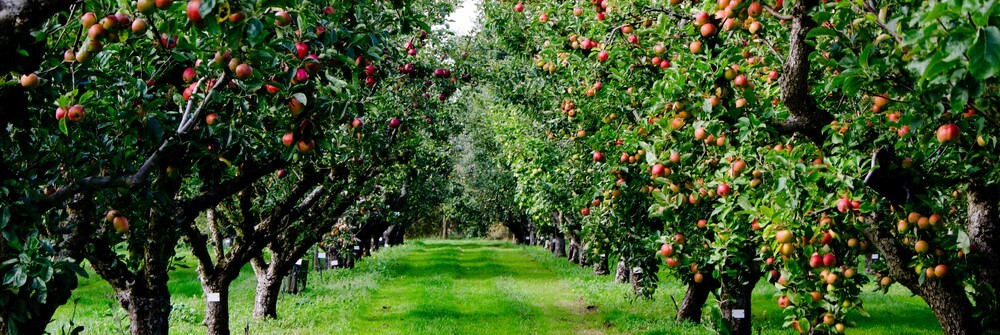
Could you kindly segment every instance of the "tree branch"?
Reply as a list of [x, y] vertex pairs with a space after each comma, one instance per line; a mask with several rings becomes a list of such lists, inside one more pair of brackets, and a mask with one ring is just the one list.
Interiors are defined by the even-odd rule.
[[788, 119], [775, 125], [779, 132], [786, 133], [800, 132], [816, 143], [822, 143], [823, 139], [822, 128], [834, 120], [833, 115], [827, 111], [820, 108], [814, 97], [811, 96], [809, 81], [811, 63], [808, 57], [813, 50], [813, 46], [806, 41], [807, 33], [817, 25], [808, 12], [819, 3], [815, 0], [796, 1], [792, 9], [792, 27], [789, 35], [790, 39], [788, 56], [783, 66], [783, 73], [780, 82], [781, 96], [783, 103], [791, 115]]

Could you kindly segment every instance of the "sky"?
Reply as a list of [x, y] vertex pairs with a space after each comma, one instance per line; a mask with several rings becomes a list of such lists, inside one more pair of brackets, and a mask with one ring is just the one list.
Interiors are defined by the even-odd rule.
[[453, 12], [448, 16], [447, 20], [450, 21], [449, 25], [452, 31], [461, 36], [470, 34], [474, 27], [478, 9], [478, 6], [481, 0], [462, 0], [462, 4]]

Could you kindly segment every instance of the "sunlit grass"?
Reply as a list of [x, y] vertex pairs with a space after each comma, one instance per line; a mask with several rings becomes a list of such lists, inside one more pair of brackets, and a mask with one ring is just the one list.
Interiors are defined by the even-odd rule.
[[[672, 279], [664, 277], [653, 300], [634, 300], [627, 285], [613, 284], [610, 276], [593, 276], [589, 268], [580, 268], [537, 247], [521, 247], [502, 242], [467, 240], [426, 240], [382, 250], [360, 262], [355, 269], [310, 273], [308, 289], [298, 295], [281, 295], [278, 306], [279, 319], [261, 322], [250, 321], [255, 282], [252, 271], [247, 267], [233, 285], [231, 300], [231, 325], [234, 334], [603, 334], [707, 334], [709, 330], [700, 325], [674, 323], [674, 297], [679, 304], [685, 289]], [[856, 325], [849, 332], [857, 334], [940, 334], [940, 327], [922, 301], [897, 288], [886, 295], [871, 293], [864, 296], [871, 318], [855, 317]], [[81, 280], [81, 287], [73, 293], [79, 302], [62, 307], [49, 331], [55, 333], [71, 321], [84, 326], [89, 334], [120, 334], [127, 323], [107, 283], [95, 277]], [[171, 288], [175, 308], [171, 318], [171, 334], [203, 334], [204, 301], [191, 257], [185, 257], [187, 267], [171, 272]], [[776, 306], [773, 286], [762, 284], [755, 290], [753, 314], [755, 325], [764, 327], [764, 334], [792, 334], [790, 330], [780, 329], [784, 317]]]

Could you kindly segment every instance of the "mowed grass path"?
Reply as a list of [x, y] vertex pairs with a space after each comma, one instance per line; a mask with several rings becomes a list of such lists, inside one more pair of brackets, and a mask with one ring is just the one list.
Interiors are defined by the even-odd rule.
[[537, 263], [519, 248], [506, 247], [497, 243], [460, 241], [416, 241], [411, 251], [393, 270], [398, 276], [384, 283], [359, 312], [350, 330], [363, 333], [377, 328], [381, 334], [604, 334], [599, 315], [557, 277], [555, 273]]
[[[653, 300], [635, 299], [628, 285], [613, 283], [611, 276], [593, 276], [589, 268], [579, 268], [539, 247], [516, 246], [509, 243], [477, 240], [415, 240], [400, 246], [381, 250], [359, 262], [357, 268], [310, 273], [307, 290], [297, 295], [281, 295], [278, 304], [279, 320], [252, 321], [250, 317], [255, 284], [253, 273], [248, 266], [234, 283], [231, 295], [231, 326], [234, 334], [598, 334], [709, 334], [713, 332], [701, 325], [674, 322], [675, 306], [683, 297], [685, 288], [675, 279], [662, 276]], [[853, 316], [849, 334], [941, 334], [940, 326], [923, 301], [897, 286], [888, 294], [864, 293], [865, 306], [871, 317]], [[67, 305], [60, 309], [48, 330], [56, 335], [71, 323], [86, 327], [86, 334], [123, 334], [124, 313], [113, 300], [110, 287], [101, 279], [92, 276], [81, 280], [81, 287], [73, 292], [80, 303]], [[171, 289], [174, 308], [171, 318], [171, 334], [203, 334], [204, 299], [194, 269], [194, 261], [187, 252], [180, 251], [188, 268], [180, 268], [171, 273]], [[776, 292], [772, 285], [760, 283], [755, 291], [752, 310], [755, 327], [762, 328], [762, 334], [795, 334], [790, 329], [782, 328], [784, 314], [775, 304]]]

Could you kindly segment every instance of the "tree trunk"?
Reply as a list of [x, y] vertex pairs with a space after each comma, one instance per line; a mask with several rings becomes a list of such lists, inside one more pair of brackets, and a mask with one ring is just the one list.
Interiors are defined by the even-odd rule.
[[442, 239], [447, 239], [448, 237], [448, 232], [447, 217], [443, 216], [442, 217]]
[[636, 294], [642, 294], [644, 290], [642, 283], [645, 275], [641, 267], [634, 267], [626, 270], [630, 271], [629, 272], [629, 281], [633, 289]]
[[172, 308], [170, 302], [170, 296], [165, 286], [154, 289], [141, 291], [136, 288], [132, 288], [125, 291], [119, 291], [117, 294], [119, 302], [126, 310], [130, 324], [130, 334], [135, 335], [165, 335], [169, 333], [169, 315]]
[[608, 265], [608, 260], [606, 254], [600, 254], [596, 262], [594, 262], [594, 267], [593, 267], [595, 275], [607, 275], [610, 273]]
[[620, 258], [616, 268], [615, 277], [615, 283], [629, 283], [631, 271], [626, 264], [624, 258]]
[[588, 265], [588, 256], [589, 244], [586, 244], [579, 248], [578, 253], [578, 265], [582, 268], [587, 267]]
[[566, 251], [565, 238], [561, 234], [557, 234], [554, 238], [553, 248], [553, 252], [556, 257], [566, 257]]
[[571, 240], [570, 243], [568, 250], [567, 258], [568, 262], [573, 263], [577, 263], [579, 260], [579, 248], [575, 241]]
[[677, 311], [677, 322], [686, 322], [700, 323], [702, 315], [703, 308], [711, 291], [718, 287], [718, 283], [713, 280], [706, 280], [701, 283], [692, 283], [688, 285], [688, 288], [683, 300]]
[[[972, 247], [968, 257], [975, 260], [969, 264], [988, 264], [1000, 259], [1000, 208], [1000, 190], [987, 188], [973, 183], [967, 190], [968, 218], [969, 216], [968, 233]], [[995, 290], [1000, 290], [1000, 269], [996, 266], [980, 266], [975, 271], [976, 282], [979, 287], [991, 287]], [[996, 294], [988, 294], [986, 290], [982, 290], [976, 297], [978, 306], [992, 306], [998, 298]], [[999, 312], [992, 309], [993, 313]]]
[[752, 335], [752, 325], [751, 321], [752, 309], [751, 299], [753, 290], [758, 278], [754, 277], [750, 281], [738, 282], [740, 280], [727, 280], [731, 282], [722, 285], [721, 296], [719, 303], [723, 316], [730, 324], [733, 335]]
[[230, 335], [229, 319], [229, 283], [208, 283], [202, 282], [203, 292], [206, 292], [206, 312], [205, 319], [203, 323], [206, 327], [206, 334], [211, 335]]
[[255, 296], [253, 311], [253, 318], [258, 320], [267, 319], [277, 319], [276, 307], [281, 285], [280, 277], [269, 274], [258, 274], [257, 279], [257, 286]]

